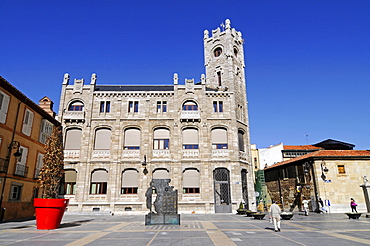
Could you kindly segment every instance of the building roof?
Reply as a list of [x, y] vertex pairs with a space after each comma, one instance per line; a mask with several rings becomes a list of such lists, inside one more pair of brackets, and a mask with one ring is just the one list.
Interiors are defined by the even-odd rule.
[[341, 159], [346, 158], [361, 157], [366, 157], [370, 158], [370, 151], [368, 150], [319, 150], [314, 152], [294, 158], [293, 158], [289, 160], [277, 163], [271, 166], [265, 168], [265, 170], [270, 169], [271, 169], [289, 164], [302, 160], [310, 158], [314, 158], [316, 157], [332, 159], [335, 158]]
[[312, 145], [285, 145], [283, 146], [284, 150], [318, 150], [322, 149], [321, 147], [317, 147]]
[[336, 140], [331, 139], [327, 139], [327, 140], [322, 141], [316, 144], [314, 144], [314, 146], [321, 147], [328, 150], [354, 150], [352, 149], [356, 146], [355, 145], [348, 143], [343, 142]]

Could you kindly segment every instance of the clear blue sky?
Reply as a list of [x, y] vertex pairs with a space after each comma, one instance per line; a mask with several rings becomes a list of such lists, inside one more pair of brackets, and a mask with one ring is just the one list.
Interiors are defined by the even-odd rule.
[[64, 73], [69, 73], [72, 78], [84, 78], [89, 81], [92, 73], [97, 73], [99, 84], [172, 84], [173, 73], [178, 73], [182, 83], [186, 77], [198, 79], [204, 71], [203, 31], [216, 29], [227, 17], [231, 20], [231, 25], [243, 34], [245, 41], [245, 50], [251, 141], [261, 148], [282, 142], [287, 145], [313, 144], [329, 138], [355, 144], [357, 149], [370, 149], [370, 5], [370, 0], [293, 0], [189, 1], [180, 0], [176, 1], [68, 0], [58, 1], [0, 0], [1, 17], [0, 24], [0, 74], [35, 102], [47, 95], [55, 102], [57, 112], [61, 85]]

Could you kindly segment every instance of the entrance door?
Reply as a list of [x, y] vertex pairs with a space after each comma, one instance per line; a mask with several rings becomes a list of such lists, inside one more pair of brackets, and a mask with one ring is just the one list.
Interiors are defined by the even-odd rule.
[[218, 168], [214, 170], [214, 190], [215, 208], [215, 212], [218, 213], [231, 213], [232, 211], [231, 199], [230, 192], [230, 184], [229, 171], [225, 168]]

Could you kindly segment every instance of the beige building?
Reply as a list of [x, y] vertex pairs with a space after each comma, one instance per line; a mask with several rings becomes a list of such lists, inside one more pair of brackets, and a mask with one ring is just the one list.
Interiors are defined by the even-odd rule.
[[1, 220], [7, 220], [32, 217], [34, 215], [33, 200], [38, 194], [36, 183], [39, 171], [43, 164], [42, 159], [44, 155], [44, 145], [47, 139], [51, 134], [54, 126], [61, 124], [53, 118], [55, 114], [52, 110], [53, 102], [47, 97], [42, 98], [38, 106], [2, 77], [0, 77], [0, 186], [1, 196], [0, 200], [1, 210]]
[[152, 178], [170, 178], [172, 186], [179, 191], [179, 213], [198, 213], [231, 212], [237, 209], [240, 202], [244, 202], [251, 209], [255, 203], [253, 180], [253, 169], [251, 157], [244, 63], [243, 41], [241, 33], [230, 27], [230, 21], [226, 20], [225, 30], [215, 29], [211, 34], [204, 32], [204, 47], [206, 75], [202, 75], [199, 82], [192, 79], [186, 79], [184, 84], [180, 83], [175, 72], [172, 85], [98, 85], [96, 73], [92, 75], [90, 84], [85, 84], [84, 79], [75, 79], [71, 85], [69, 75], [65, 74], [61, 92], [59, 116], [64, 129], [65, 143], [65, 164], [66, 174], [64, 188], [65, 197], [71, 199], [68, 211], [85, 212], [95, 211], [116, 213], [147, 212], [145, 193]]

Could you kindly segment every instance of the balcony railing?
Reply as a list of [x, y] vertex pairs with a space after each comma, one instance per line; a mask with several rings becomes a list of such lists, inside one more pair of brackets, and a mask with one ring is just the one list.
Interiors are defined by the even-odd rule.
[[164, 150], [153, 150], [153, 157], [156, 158], [170, 158], [170, 150], [166, 149]]
[[140, 150], [123, 150], [122, 155], [123, 158], [137, 159], [140, 158]]
[[80, 157], [80, 150], [64, 150], [64, 158], [67, 159], [79, 159]]
[[8, 168], [8, 161], [6, 159], [0, 158], [0, 172], [7, 172]]
[[198, 111], [181, 111], [181, 114], [180, 119], [183, 120], [191, 119], [196, 120], [200, 120], [201, 116], [200, 118], [200, 112]]
[[63, 116], [63, 119], [66, 121], [84, 121], [85, 119], [85, 112], [83, 111], [66, 111]]
[[92, 158], [95, 159], [110, 158], [110, 150], [93, 150], [92, 154]]
[[227, 149], [212, 149], [212, 157], [228, 157], [229, 155], [229, 150]]
[[198, 158], [199, 156], [199, 149], [187, 149], [183, 150], [183, 158]]
[[13, 174], [20, 176], [26, 177], [28, 173], [28, 167], [24, 165], [20, 164], [17, 164], [16, 166], [15, 173]]

